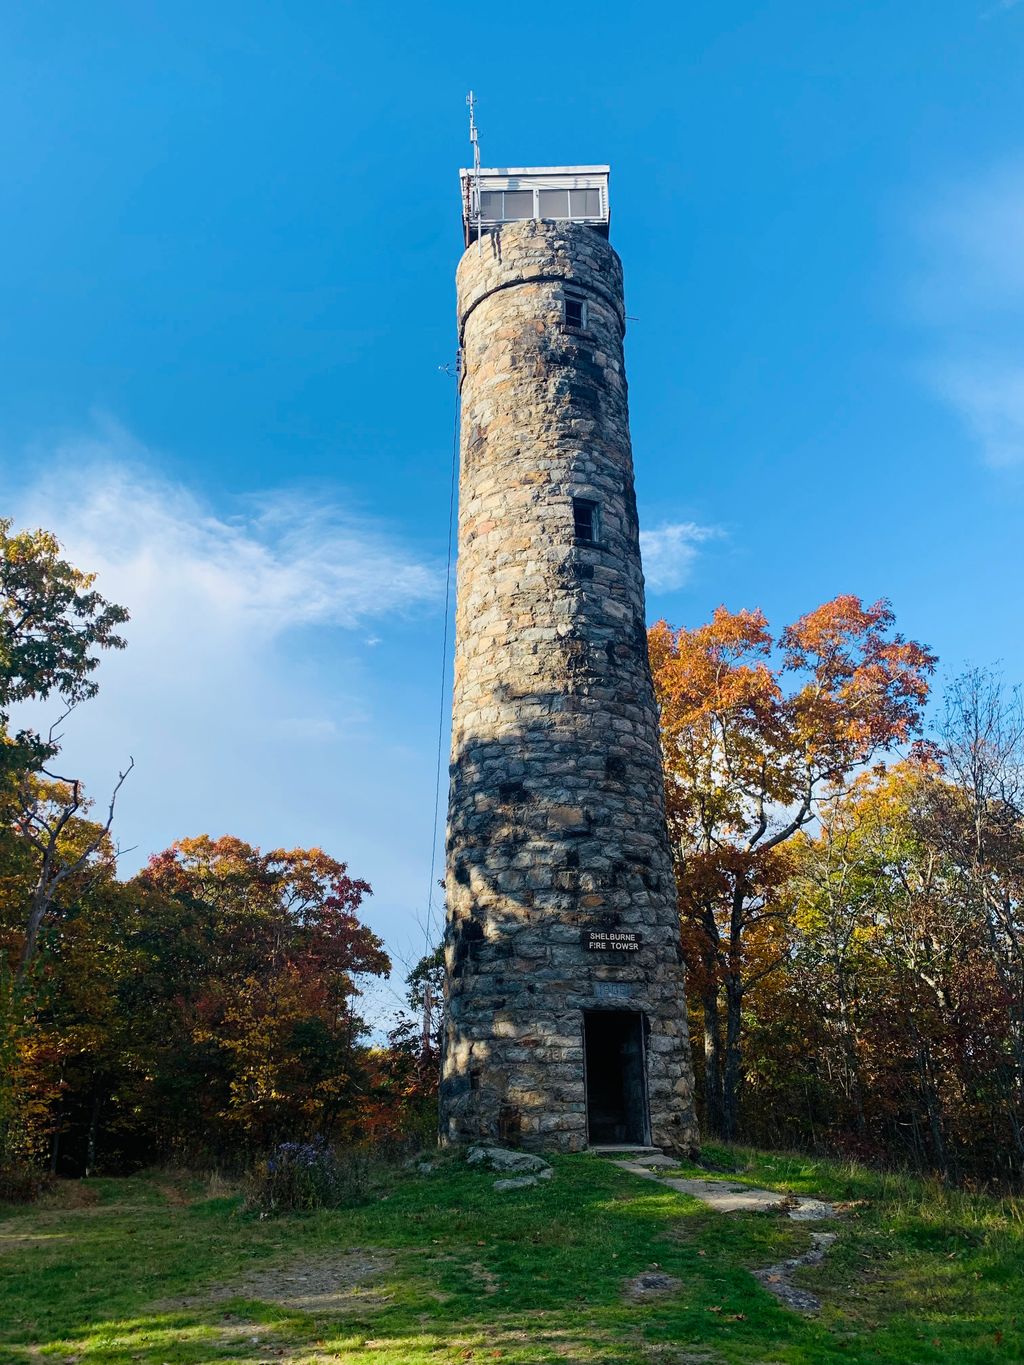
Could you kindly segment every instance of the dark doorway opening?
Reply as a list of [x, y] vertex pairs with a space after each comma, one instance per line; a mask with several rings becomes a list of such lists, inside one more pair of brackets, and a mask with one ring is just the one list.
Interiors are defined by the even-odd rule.
[[642, 1014], [630, 1011], [609, 1011], [584, 1011], [584, 1027], [588, 1137], [590, 1144], [628, 1144], [645, 1145], [649, 1139], [645, 1066], [644, 1020]]

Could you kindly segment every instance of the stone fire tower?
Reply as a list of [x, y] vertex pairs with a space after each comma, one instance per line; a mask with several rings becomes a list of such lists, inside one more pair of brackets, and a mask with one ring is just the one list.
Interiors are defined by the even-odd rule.
[[565, 167], [462, 172], [466, 250], [457, 272], [462, 397], [455, 675], [447, 857], [446, 1012], [441, 1101], [442, 1140], [492, 1139], [531, 1148], [577, 1151], [594, 1144], [654, 1145], [685, 1151], [697, 1148], [675, 889], [665, 821], [658, 720], [650, 673], [623, 359], [624, 313], [621, 262], [608, 242], [608, 167]]

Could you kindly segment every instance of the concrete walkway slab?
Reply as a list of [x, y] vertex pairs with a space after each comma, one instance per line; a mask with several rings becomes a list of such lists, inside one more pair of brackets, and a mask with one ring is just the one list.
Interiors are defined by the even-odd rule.
[[668, 1187], [698, 1199], [719, 1212], [763, 1212], [773, 1210], [784, 1210], [789, 1218], [799, 1221], [833, 1218], [835, 1214], [833, 1207], [825, 1202], [807, 1197], [789, 1196], [773, 1191], [739, 1185], [732, 1182], [697, 1178], [671, 1178], [655, 1173], [646, 1162], [630, 1161], [617, 1161], [616, 1165], [632, 1174], [655, 1180]]

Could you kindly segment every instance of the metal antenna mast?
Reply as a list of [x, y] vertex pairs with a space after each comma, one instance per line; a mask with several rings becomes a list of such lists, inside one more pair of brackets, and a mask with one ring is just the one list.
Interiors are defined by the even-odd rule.
[[472, 90], [467, 94], [466, 103], [469, 109], [469, 136], [473, 151], [473, 179], [471, 189], [470, 220], [476, 217], [478, 252], [482, 249], [481, 243], [482, 227], [482, 210], [480, 184], [480, 160], [479, 133], [475, 120], [476, 98]]

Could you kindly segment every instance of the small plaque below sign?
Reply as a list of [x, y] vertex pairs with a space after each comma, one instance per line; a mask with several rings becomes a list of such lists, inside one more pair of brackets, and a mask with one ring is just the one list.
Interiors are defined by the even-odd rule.
[[583, 946], [586, 951], [613, 953], [632, 952], [638, 951], [641, 945], [642, 937], [638, 931], [617, 930], [584, 930], [583, 935]]
[[595, 999], [602, 1000], [614, 999], [618, 1000], [631, 998], [636, 988], [631, 983], [623, 982], [608, 982], [602, 981], [594, 983], [594, 993]]

